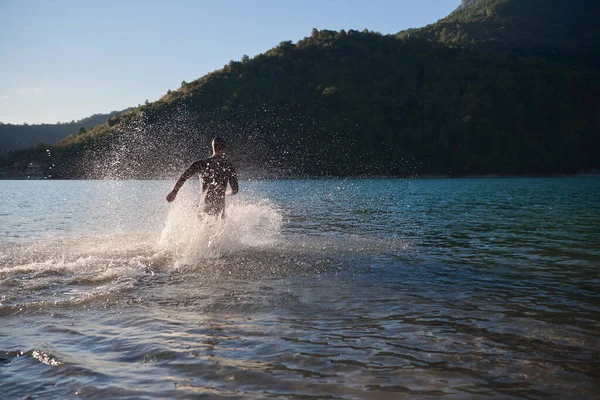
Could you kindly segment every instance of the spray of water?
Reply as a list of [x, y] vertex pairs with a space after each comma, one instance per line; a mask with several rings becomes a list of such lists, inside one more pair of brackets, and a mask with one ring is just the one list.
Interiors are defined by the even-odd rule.
[[228, 199], [230, 203], [227, 207], [225, 212], [226, 218], [216, 218], [202, 214], [194, 203], [194, 196], [183, 193], [170, 208], [158, 244], [158, 250], [172, 256], [176, 264], [193, 265], [200, 260], [208, 258], [217, 258], [253, 247], [263, 247], [273, 245], [280, 231], [282, 220], [281, 215], [273, 205], [266, 201], [253, 203], [242, 200]]

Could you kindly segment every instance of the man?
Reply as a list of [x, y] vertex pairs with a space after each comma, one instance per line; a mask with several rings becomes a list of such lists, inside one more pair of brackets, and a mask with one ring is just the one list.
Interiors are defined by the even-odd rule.
[[186, 180], [197, 173], [201, 181], [202, 186], [202, 190], [205, 194], [204, 201], [204, 212], [209, 215], [224, 218], [225, 200], [226, 189], [228, 182], [232, 190], [231, 194], [236, 194], [238, 191], [238, 184], [237, 175], [234, 167], [229, 160], [225, 159], [226, 144], [223, 138], [217, 137], [212, 140], [213, 155], [210, 158], [194, 162], [181, 176], [176, 183], [172, 191], [168, 194], [166, 198], [168, 202], [174, 201], [179, 190]]

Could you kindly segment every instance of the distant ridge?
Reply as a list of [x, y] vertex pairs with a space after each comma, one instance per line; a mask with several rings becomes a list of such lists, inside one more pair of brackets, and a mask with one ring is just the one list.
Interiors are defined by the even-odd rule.
[[12, 151], [19, 150], [34, 146], [40, 142], [50, 145], [60, 139], [62, 139], [71, 134], [77, 134], [79, 129], [83, 127], [86, 130], [105, 123], [107, 119], [124, 111], [114, 111], [106, 114], [97, 114], [75, 121], [52, 124], [10, 124], [0, 123], [0, 155]]

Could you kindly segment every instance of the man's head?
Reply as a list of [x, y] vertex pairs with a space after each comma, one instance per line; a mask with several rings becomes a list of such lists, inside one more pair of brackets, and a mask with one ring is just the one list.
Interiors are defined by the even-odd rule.
[[212, 141], [212, 143], [213, 153], [218, 154], [222, 154], [225, 152], [226, 148], [226, 143], [224, 139], [220, 137], [215, 137]]

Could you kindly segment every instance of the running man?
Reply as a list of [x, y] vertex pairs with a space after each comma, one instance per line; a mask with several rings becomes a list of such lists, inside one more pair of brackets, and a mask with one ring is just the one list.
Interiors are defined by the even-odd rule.
[[197, 173], [201, 181], [202, 186], [202, 190], [205, 194], [204, 201], [204, 213], [216, 217], [220, 216], [224, 218], [226, 188], [228, 183], [232, 189], [231, 194], [235, 195], [238, 191], [238, 184], [237, 175], [234, 167], [230, 161], [225, 158], [226, 143], [223, 138], [217, 137], [212, 140], [213, 155], [210, 158], [194, 162], [181, 176], [176, 183], [172, 191], [167, 195], [166, 200], [170, 202], [174, 201], [179, 190], [186, 180]]

